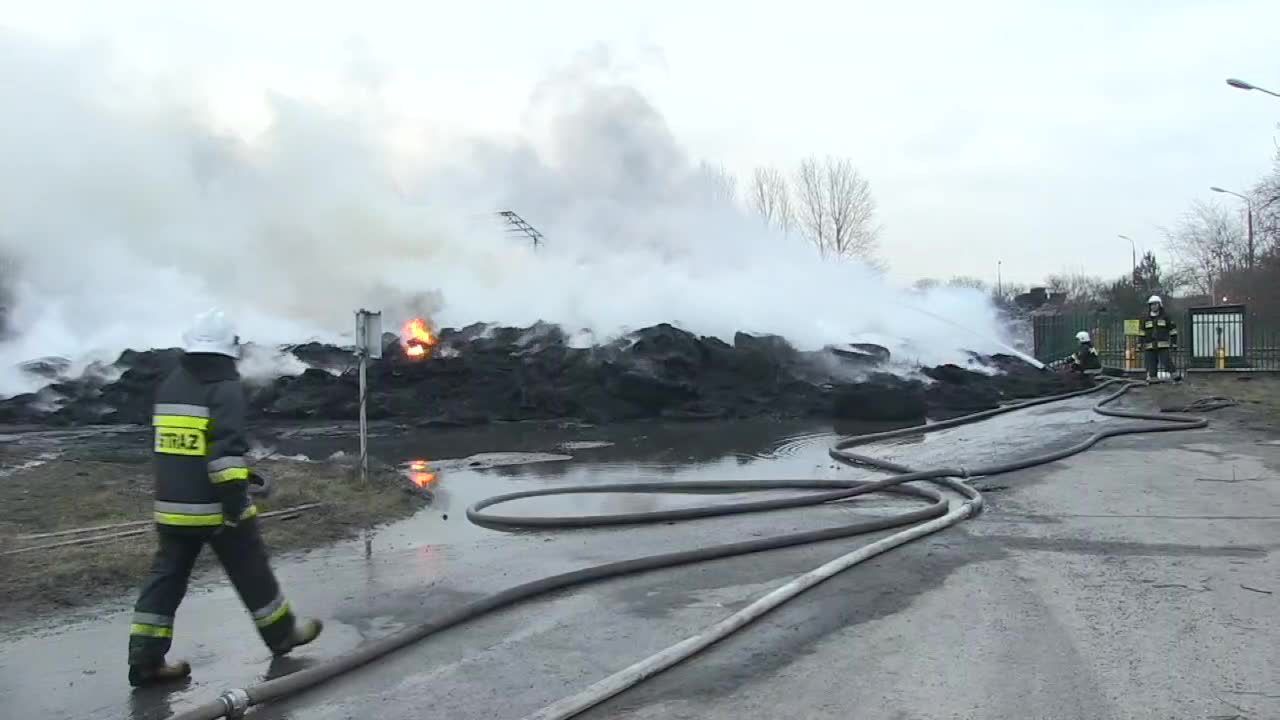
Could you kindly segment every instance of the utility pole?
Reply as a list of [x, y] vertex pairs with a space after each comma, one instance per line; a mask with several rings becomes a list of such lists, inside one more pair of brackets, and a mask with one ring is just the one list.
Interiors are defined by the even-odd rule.
[[1117, 236], [1130, 242], [1131, 248], [1132, 276], [1132, 282], [1136, 290], [1139, 285], [1139, 280], [1137, 272], [1136, 255], [1136, 245], [1132, 239], [1126, 235], [1121, 234]]
[[1248, 268], [1252, 271], [1255, 266], [1254, 218], [1254, 212], [1251, 200], [1246, 200], [1247, 224], [1247, 238]]
[[[382, 355], [382, 345], [381, 312], [373, 312], [362, 309], [356, 312], [356, 350], [359, 362], [359, 416], [360, 470], [361, 481], [367, 493], [368, 487], [368, 445], [367, 422], [367, 372], [368, 358], [380, 359]], [[370, 528], [365, 528], [365, 558], [371, 557], [371, 537]]]
[[1002, 278], [1002, 260], [997, 260], [997, 292], [999, 296], [1003, 299]]
[[1214, 192], [1232, 195], [1244, 201], [1246, 209], [1247, 219], [1247, 266], [1249, 270], [1253, 270], [1255, 262], [1253, 219], [1254, 212], [1252, 200], [1248, 197], [1239, 193], [1221, 188], [1221, 187], [1214, 186], [1209, 189]]

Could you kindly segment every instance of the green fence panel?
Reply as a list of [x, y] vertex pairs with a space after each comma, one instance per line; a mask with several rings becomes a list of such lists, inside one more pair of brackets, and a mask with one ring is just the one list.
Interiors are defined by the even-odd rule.
[[[1047, 364], [1064, 359], [1073, 353], [1079, 345], [1075, 334], [1081, 330], [1088, 331], [1105, 367], [1122, 368], [1126, 367], [1126, 350], [1125, 319], [1108, 313], [1069, 312], [1032, 316], [1032, 326], [1035, 358]], [[1247, 312], [1244, 323], [1244, 351], [1243, 362], [1229, 362], [1229, 369], [1243, 369], [1280, 371], [1280, 318], [1262, 317]], [[1173, 360], [1179, 369], [1187, 369], [1191, 360], [1192, 325], [1189, 312], [1179, 313], [1180, 347]], [[1135, 347], [1136, 365], [1141, 366], [1143, 359]]]
[[1089, 333], [1104, 365], [1111, 367], [1123, 367], [1126, 344], [1124, 329], [1124, 319], [1107, 314], [1097, 313], [1069, 313], [1065, 314], [1034, 316], [1032, 323], [1035, 358], [1043, 362], [1049, 363], [1068, 357], [1078, 348], [1077, 333], [1082, 330]]

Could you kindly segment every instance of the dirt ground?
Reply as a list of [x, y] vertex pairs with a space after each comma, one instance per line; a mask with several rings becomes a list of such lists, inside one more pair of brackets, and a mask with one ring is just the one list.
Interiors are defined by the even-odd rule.
[[1161, 410], [1167, 412], [1181, 411], [1193, 402], [1207, 398], [1220, 397], [1234, 400], [1238, 405], [1204, 413], [1216, 424], [1225, 424], [1241, 429], [1275, 433], [1280, 427], [1280, 374], [1266, 373], [1189, 373], [1182, 382], [1157, 384], [1144, 392], [1155, 398]]
[[[11, 452], [6, 454], [4, 465], [19, 468], [0, 480], [0, 553], [24, 547], [65, 541], [67, 537], [25, 538], [21, 536], [149, 519], [152, 499], [152, 470], [146, 459], [129, 453], [115, 458], [98, 451], [98, 459], [60, 458], [39, 463], [39, 453], [26, 462]], [[274, 552], [302, 550], [356, 535], [362, 528], [405, 517], [426, 503], [392, 467], [373, 468], [368, 486], [362, 485], [352, 466], [343, 464], [269, 460], [255, 463], [256, 469], [273, 479], [272, 497], [255, 501], [262, 513], [313, 503], [324, 504], [293, 517], [270, 517], [260, 520], [269, 549]], [[90, 603], [139, 585], [147, 574], [155, 544], [149, 523], [141, 534], [105, 542], [0, 556], [0, 621], [21, 619]], [[198, 573], [217, 567], [212, 551], [201, 556]], [[131, 527], [104, 531], [119, 532]]]

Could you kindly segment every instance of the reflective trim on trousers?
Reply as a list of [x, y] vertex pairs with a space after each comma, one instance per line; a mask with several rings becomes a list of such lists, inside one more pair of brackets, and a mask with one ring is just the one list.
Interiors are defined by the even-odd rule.
[[283, 618], [289, 613], [290, 609], [288, 602], [284, 599], [283, 595], [277, 595], [277, 597], [264, 607], [252, 612], [255, 623], [259, 628], [264, 628], [277, 622]]
[[172, 627], [174, 618], [170, 616], [134, 611], [131, 623], [147, 625], [158, 627]]
[[139, 636], [153, 638], [161, 638], [172, 639], [173, 635], [172, 627], [168, 627], [139, 623], [133, 623], [130, 627], [130, 634], [134, 636]]

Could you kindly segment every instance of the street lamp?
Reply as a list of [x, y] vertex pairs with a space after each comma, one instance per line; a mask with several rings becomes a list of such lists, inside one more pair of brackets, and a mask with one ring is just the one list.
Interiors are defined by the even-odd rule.
[[1280, 97], [1280, 94], [1238, 79], [1230, 78], [1226, 80], [1227, 84], [1233, 87], [1244, 90], [1257, 90], [1276, 97]]
[[1137, 286], [1136, 257], [1136, 246], [1133, 240], [1126, 235], [1121, 234], [1117, 237], [1127, 240], [1131, 244], [1132, 262], [1132, 277], [1135, 287]]
[[1252, 270], [1254, 266], [1254, 240], [1253, 217], [1254, 212], [1252, 202], [1249, 198], [1241, 194], [1215, 186], [1209, 188], [1214, 192], [1232, 195], [1241, 199], [1245, 202], [1246, 206], [1247, 220], [1247, 239], [1248, 267]]

